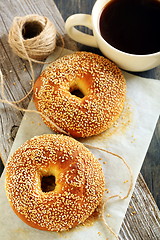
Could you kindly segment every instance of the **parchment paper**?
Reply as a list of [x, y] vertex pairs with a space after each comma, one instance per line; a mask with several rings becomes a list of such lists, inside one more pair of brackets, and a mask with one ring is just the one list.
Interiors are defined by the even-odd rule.
[[[87, 138], [78, 140], [84, 143], [87, 143], [94, 146], [103, 148], [124, 157], [131, 168], [133, 173], [133, 183], [132, 193], [138, 175], [150, 143], [159, 116], [160, 108], [160, 83], [158, 80], [146, 79], [123, 72], [127, 82], [127, 97], [124, 110], [121, 116], [111, 129], [97, 136]], [[95, 220], [92, 224], [83, 226], [82, 225], [70, 231], [61, 233], [47, 232], [31, 228], [20, 220], [14, 213], [10, 207], [5, 194], [4, 183], [5, 171], [0, 181], [0, 239], [7, 240], [41, 240], [56, 240], [60, 239], [79, 240], [85, 239], [90, 240], [97, 240], [116, 239], [106, 228], [102, 220], [100, 219]], [[128, 170], [121, 160], [109, 154], [95, 150], [90, 149], [97, 158], [101, 158], [100, 160], [105, 175], [106, 185], [105, 198], [106, 198], [115, 194], [125, 195], [128, 189], [130, 176]], [[24, 142], [34, 136], [54, 132], [45, 125], [41, 120], [38, 114], [34, 113], [26, 113], [23, 118], [11, 151], [11, 154]], [[109, 226], [118, 234], [132, 194], [125, 200], [121, 200], [117, 198], [108, 201], [105, 208], [105, 218]], [[57, 49], [58, 50], [51, 56], [46, 61], [54, 60], [60, 49]], [[32, 100], [29, 105], [29, 109], [35, 109]], [[63, 50], [63, 55], [70, 53], [71, 51], [67, 50]]]

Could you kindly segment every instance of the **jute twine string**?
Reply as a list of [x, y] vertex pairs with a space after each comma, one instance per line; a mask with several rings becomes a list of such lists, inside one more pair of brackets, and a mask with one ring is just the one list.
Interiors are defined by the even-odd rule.
[[[26, 112], [39, 114], [40, 116], [44, 118], [48, 121], [61, 133], [66, 135], [70, 135], [69, 133], [60, 128], [52, 121], [46, 116], [42, 113], [36, 110], [25, 109], [16, 105], [16, 104], [21, 102], [29, 96], [32, 92], [35, 80], [34, 71], [32, 63], [33, 62], [41, 64], [50, 64], [47, 62], [39, 61], [46, 58], [50, 53], [54, 51], [56, 44], [56, 30], [54, 24], [51, 23], [48, 18], [37, 15], [28, 15], [24, 17], [15, 17], [9, 35], [8, 41], [15, 54], [24, 59], [28, 60], [31, 72], [32, 80], [32, 86], [28, 93], [21, 99], [16, 101], [10, 101], [6, 98], [4, 90], [4, 79], [2, 73], [0, 69], [1, 93], [2, 99], [0, 99], [0, 102], [8, 104], [17, 110]], [[131, 169], [124, 159], [120, 156], [116, 154], [101, 148], [95, 147], [88, 144], [83, 144], [87, 147], [106, 152], [113, 155], [121, 159], [128, 169], [130, 174], [130, 185], [127, 194], [123, 197], [119, 195], [115, 195], [111, 196], [105, 200], [103, 205], [102, 212], [102, 218], [108, 230], [118, 239], [118, 236], [114, 232], [109, 226], [106, 221], [104, 217], [104, 211], [105, 203], [112, 198], [118, 197], [123, 200], [127, 198], [131, 191], [133, 183], [133, 177]], [[37, 35], [33, 37], [27, 38], [25, 39], [27, 28], [35, 27], [35, 25], [37, 29], [36, 31]], [[64, 47], [64, 41], [61, 35], [58, 32], [63, 45], [61, 51]]]
[[[104, 149], [87, 144], [84, 143], [84, 144], [86, 147], [98, 150], [103, 151], [117, 157], [118, 158], [125, 164], [129, 171], [130, 177], [130, 184], [126, 195], [123, 197], [117, 194], [109, 197], [105, 200], [102, 206], [102, 211], [101, 216], [104, 223], [106, 227], [110, 232], [110, 233], [114, 235], [116, 239], [119, 239], [117, 235], [107, 223], [104, 216], [105, 210], [104, 212], [105, 204], [105, 203], [109, 201], [110, 199], [118, 197], [122, 200], [127, 198], [129, 195], [131, 191], [133, 184], [133, 175], [130, 167], [126, 162], [123, 157], [119, 156], [119, 155]], [[35, 113], [40, 115], [48, 121], [61, 133], [66, 135], [70, 135], [69, 133], [64, 131], [63, 129], [59, 128], [56, 124], [43, 114], [40, 112], [36, 110], [25, 109], [20, 107], [19, 107], [11, 102], [7, 100], [7, 99], [4, 92], [4, 83], [3, 76], [1, 70], [0, 71], [1, 91], [1, 94], [3, 99], [0, 99], [0, 102], [9, 104], [9, 105], [18, 110], [21, 111], [32, 113]]]
[[[104, 223], [106, 227], [111, 233], [112, 234], [117, 238], [115, 239], [119, 239], [115, 232], [112, 229], [107, 223], [104, 216], [104, 212], [105, 203], [109, 200], [113, 198], [118, 197], [122, 200], [127, 198], [129, 195], [131, 191], [133, 184], [133, 177], [132, 172], [130, 167], [124, 159], [123, 157], [119, 156], [119, 155], [109, 151], [102, 148], [97, 147], [87, 144], [83, 143], [86, 147], [98, 150], [103, 151], [117, 157], [117, 158], [121, 159], [124, 164], [125, 164], [129, 171], [130, 177], [130, 183], [129, 188], [126, 195], [123, 197], [119, 195], [114, 195], [107, 198], [104, 202], [102, 206], [102, 211], [101, 216]], [[14, 108], [20, 111], [28, 112], [33, 113], [39, 114], [40, 115], [52, 124], [53, 124], [56, 129], [61, 133], [69, 136], [70, 134], [57, 126], [56, 124], [43, 114], [40, 112], [36, 110], [25, 109], [20, 107], [19, 107], [11, 102], [7, 100], [7, 99], [4, 92], [4, 84], [3, 75], [0, 68], [0, 82], [2, 99], [0, 99], [0, 102], [8, 104]]]
[[128, 190], [125, 196], [122, 196], [118, 194], [117, 195], [113, 195], [104, 200], [102, 207], [102, 211], [101, 216], [104, 223], [107, 228], [111, 233], [112, 234], [114, 235], [116, 239], [119, 239], [117, 235], [107, 223], [104, 216], [105, 210], [104, 211], [105, 205], [110, 199], [114, 198], [118, 198], [122, 200], [127, 199], [132, 189], [133, 185], [133, 176], [132, 171], [130, 167], [127, 163], [124, 158], [119, 155], [112, 152], [104, 149], [102, 148], [96, 147], [88, 144], [84, 144], [86, 147], [102, 151], [112, 155], [120, 159], [124, 164], [127, 168], [129, 172], [130, 180], [130, 182]]
[[0, 99], [0, 102], [5, 103], [20, 111], [22, 111], [30, 113], [35, 113], [41, 115], [41, 117], [42, 117], [46, 119], [46, 121], [49, 121], [51, 125], [52, 124], [60, 133], [66, 134], [64, 135], [68, 135], [70, 134], [64, 131], [64, 130], [60, 128], [52, 121], [45, 115], [42, 113], [36, 110], [25, 109], [21, 107], [19, 107], [12, 102], [8, 100], [7, 99], [4, 92], [4, 82], [3, 75], [1, 69], [0, 70], [0, 79], [1, 93], [2, 99]]
[[104, 207], [105, 209], [105, 204], [103, 204], [102, 207], [102, 211], [101, 216], [102, 214], [102, 219], [106, 227], [110, 232], [113, 236], [114, 235], [115, 238], [119, 240], [119, 237], [118, 236], [108, 224], [105, 219], [104, 214], [105, 212]]
[[112, 198], [117, 197], [118, 197], [123, 200], [127, 198], [129, 195], [131, 191], [133, 184], [133, 176], [131, 168], [127, 163], [123, 157], [117, 154], [110, 151], [106, 150], [102, 148], [97, 147], [87, 144], [84, 143], [84, 144], [86, 147], [102, 151], [112, 155], [120, 159], [124, 164], [127, 168], [129, 172], [130, 178], [130, 185], [126, 195], [123, 197], [119, 195], [115, 195], [108, 198], [105, 200], [107, 201]]
[[35, 79], [33, 67], [32, 62], [43, 64], [50, 64], [51, 62], [38, 61], [44, 59], [50, 55], [55, 49], [56, 45], [56, 33], [60, 38], [62, 43], [62, 47], [58, 57], [60, 56], [64, 48], [64, 40], [61, 34], [57, 32], [54, 24], [46, 17], [38, 15], [29, 15], [22, 17], [14, 17], [13, 23], [9, 32], [8, 39], [9, 44], [15, 54], [24, 59], [28, 60], [31, 72], [31, 88], [24, 97], [16, 101], [12, 101], [12, 103], [20, 103], [30, 95], [33, 90]]
[[[33, 15], [28, 15], [21, 17], [15, 17], [13, 21], [13, 23], [9, 32], [8, 40], [9, 44], [14, 52], [15, 52], [15, 54], [24, 59], [28, 59], [28, 57], [33, 61], [38, 60], [42, 60], [46, 58], [55, 48], [56, 44], [56, 29], [54, 24], [46, 17], [38, 15], [32, 14]], [[22, 41], [23, 43], [24, 48], [22, 48]], [[28, 56], [26, 54], [27, 51]]]

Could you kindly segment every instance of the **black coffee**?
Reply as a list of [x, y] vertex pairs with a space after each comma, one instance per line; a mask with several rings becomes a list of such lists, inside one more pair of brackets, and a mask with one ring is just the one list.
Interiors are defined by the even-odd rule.
[[149, 54], [154, 53], [160, 51], [160, 0], [111, 0], [104, 8], [100, 17], [100, 31], [103, 38], [110, 44], [114, 47], [122, 51], [133, 54]]

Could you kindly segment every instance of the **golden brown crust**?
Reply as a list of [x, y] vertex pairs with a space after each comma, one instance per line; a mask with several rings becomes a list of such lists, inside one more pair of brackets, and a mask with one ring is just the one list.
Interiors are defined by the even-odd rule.
[[[77, 52], [63, 57], [54, 62], [47, 68], [43, 72], [37, 80], [34, 87], [34, 100], [36, 108], [62, 129], [75, 137], [86, 137], [98, 134], [111, 127], [112, 125], [117, 119], [121, 113], [124, 105], [126, 90], [126, 83], [121, 71], [116, 65], [104, 57], [88, 52]], [[77, 88], [83, 91], [84, 97], [80, 98], [71, 94], [69, 90], [73, 88]], [[56, 132], [57, 130], [47, 119], [43, 118], [44, 122]]]
[[[85, 148], [84, 145], [70, 137], [59, 135], [48, 134], [37, 137], [35, 137], [23, 144], [13, 155], [8, 162], [6, 169], [6, 193], [11, 206], [17, 215], [27, 224], [35, 228], [51, 231], [61, 231], [69, 229], [85, 221], [92, 213], [101, 202], [104, 190], [104, 177], [100, 163], [95, 158], [90, 151]], [[41, 184], [42, 176], [48, 176], [50, 175], [54, 175], [56, 180], [56, 186], [54, 190], [46, 192], [42, 191]]]

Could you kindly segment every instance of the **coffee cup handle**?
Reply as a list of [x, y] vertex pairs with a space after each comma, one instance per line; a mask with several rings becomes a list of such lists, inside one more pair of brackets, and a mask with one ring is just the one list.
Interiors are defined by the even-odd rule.
[[66, 20], [65, 27], [65, 29], [68, 35], [74, 40], [82, 44], [87, 45], [93, 47], [98, 47], [97, 43], [94, 36], [92, 36], [88, 34], [86, 34], [76, 29], [76, 28], [74, 27], [79, 25], [87, 27], [92, 30], [93, 29], [92, 24], [91, 15], [87, 14], [75, 14], [71, 16]]

